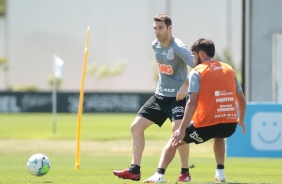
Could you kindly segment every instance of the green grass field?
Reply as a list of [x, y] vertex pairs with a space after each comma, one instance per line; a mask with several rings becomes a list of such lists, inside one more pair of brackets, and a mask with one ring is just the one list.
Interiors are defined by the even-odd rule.
[[[123, 169], [129, 166], [131, 161], [131, 137], [129, 128], [130, 124], [134, 118], [136, 114], [83, 114], [81, 128], [81, 162], [79, 170], [75, 170], [76, 142], [77, 114], [57, 114], [56, 121], [56, 132], [54, 135], [52, 130], [53, 124], [52, 114], [32, 114], [0, 114], [0, 184], [42, 183], [43, 184], [49, 183], [54, 184], [87, 183], [108, 184], [141, 183], [141, 181], [137, 182], [119, 179], [112, 174], [112, 169]], [[282, 159], [262, 158], [226, 158], [225, 169], [228, 183], [282, 183], [281, 171], [282, 167]], [[147, 140], [142, 162], [142, 180], [152, 175], [156, 169], [161, 151], [166, 142], [171, 135], [170, 123], [168, 121], [161, 129], [156, 126], [150, 127], [146, 132], [146, 136]], [[193, 183], [213, 183], [215, 164], [212, 147], [212, 141], [199, 145], [191, 144], [190, 164], [194, 164], [196, 168], [190, 169]], [[31, 175], [26, 168], [26, 164], [29, 157], [36, 153], [43, 153], [47, 155], [51, 162], [51, 168], [48, 174], [42, 177], [36, 177]], [[178, 155], [177, 155], [167, 170], [165, 177], [168, 183], [174, 183], [180, 171], [180, 163]]]

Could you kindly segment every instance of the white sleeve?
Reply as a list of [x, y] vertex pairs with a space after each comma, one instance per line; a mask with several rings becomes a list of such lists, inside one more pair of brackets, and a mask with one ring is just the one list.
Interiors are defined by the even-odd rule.
[[199, 72], [194, 70], [192, 70], [189, 75], [189, 85], [188, 92], [189, 94], [193, 92], [194, 92], [198, 93], [200, 89], [200, 79]]

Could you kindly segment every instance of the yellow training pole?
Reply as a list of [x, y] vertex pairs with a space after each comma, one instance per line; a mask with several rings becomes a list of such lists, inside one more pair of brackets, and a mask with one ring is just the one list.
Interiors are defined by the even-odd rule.
[[82, 76], [80, 92], [79, 102], [78, 111], [77, 128], [77, 136], [76, 153], [76, 158], [75, 169], [78, 170], [80, 166], [80, 143], [81, 121], [83, 108], [84, 90], [84, 86], [86, 70], [86, 66], [88, 57], [88, 45], [90, 33], [90, 26], [88, 26], [87, 31], [86, 45], [84, 54], [84, 58], [83, 67]]

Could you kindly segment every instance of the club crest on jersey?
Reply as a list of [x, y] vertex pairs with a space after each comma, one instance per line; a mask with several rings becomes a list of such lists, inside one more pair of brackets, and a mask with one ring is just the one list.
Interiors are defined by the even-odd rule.
[[173, 60], [174, 59], [174, 55], [173, 52], [174, 52], [172, 48], [173, 47], [170, 47], [167, 54], [167, 59], [169, 60]]

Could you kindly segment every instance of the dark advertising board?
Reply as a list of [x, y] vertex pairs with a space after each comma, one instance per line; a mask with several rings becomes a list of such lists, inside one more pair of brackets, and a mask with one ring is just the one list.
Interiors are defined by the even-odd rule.
[[[140, 108], [150, 97], [153, 93], [88, 93], [84, 93], [83, 112], [99, 112], [104, 113], [108, 112], [125, 113], [136, 113]], [[52, 112], [53, 96], [51, 92], [0, 92], [0, 113], [36, 112]], [[66, 93], [57, 92], [56, 96], [57, 106], [57, 112], [72, 113], [76, 113], [78, 109], [79, 99], [79, 93], [70, 92]]]

